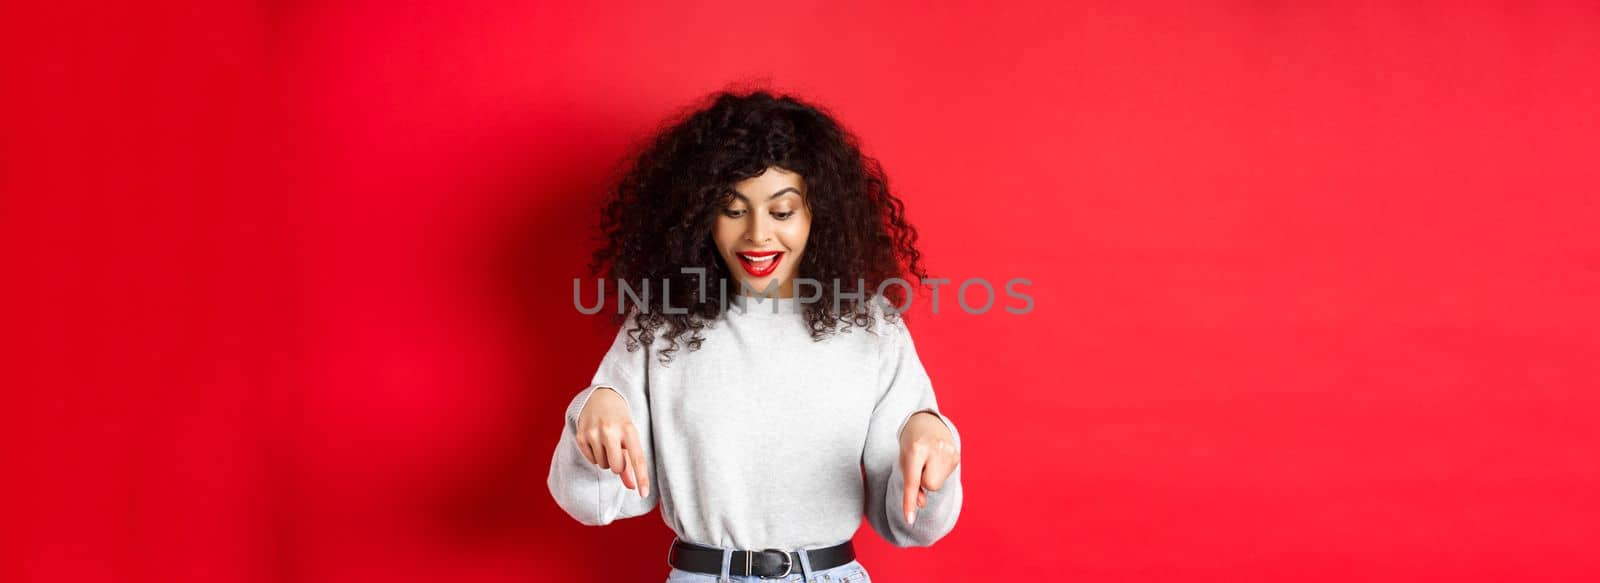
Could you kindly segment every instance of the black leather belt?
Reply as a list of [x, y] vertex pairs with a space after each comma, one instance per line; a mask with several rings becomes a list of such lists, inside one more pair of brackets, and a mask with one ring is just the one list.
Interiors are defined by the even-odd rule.
[[[737, 550], [733, 552], [729, 568], [729, 576], [756, 576], [764, 578], [781, 578], [800, 571], [801, 567], [799, 552], [787, 552], [778, 549], [754, 550]], [[669, 553], [668, 561], [671, 566], [682, 570], [720, 576], [723, 557], [723, 549], [700, 545], [675, 539]], [[808, 562], [813, 572], [832, 568], [854, 561], [856, 557], [851, 540], [835, 546], [806, 550]]]

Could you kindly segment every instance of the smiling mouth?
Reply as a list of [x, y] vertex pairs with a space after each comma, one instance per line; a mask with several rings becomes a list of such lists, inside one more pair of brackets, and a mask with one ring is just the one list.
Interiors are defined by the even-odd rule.
[[773, 273], [784, 256], [784, 252], [774, 251], [763, 251], [761, 252], [746, 252], [736, 253], [742, 266], [748, 274], [754, 277], [764, 277]]

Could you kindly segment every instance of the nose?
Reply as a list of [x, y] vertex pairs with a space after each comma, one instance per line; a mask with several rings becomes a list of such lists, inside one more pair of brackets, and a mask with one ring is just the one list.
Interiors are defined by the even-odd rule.
[[749, 227], [746, 232], [745, 240], [758, 245], [763, 244], [771, 240], [770, 226], [766, 221], [759, 217], [753, 217]]

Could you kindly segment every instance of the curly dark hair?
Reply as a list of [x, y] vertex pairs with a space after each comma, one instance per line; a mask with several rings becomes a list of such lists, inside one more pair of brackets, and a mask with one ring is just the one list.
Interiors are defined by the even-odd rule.
[[[594, 253], [588, 269], [604, 281], [651, 282], [653, 287], [670, 280], [670, 305], [688, 309], [686, 314], [664, 314], [659, 293], [650, 299], [647, 311], [634, 306], [614, 314], [618, 325], [633, 317], [636, 325], [629, 330], [629, 349], [653, 344], [659, 334], [668, 343], [659, 358], [668, 363], [682, 339], [692, 352], [703, 344], [702, 330], [713, 323], [726, 307], [718, 290], [739, 290], [711, 237], [717, 215], [731, 200], [734, 182], [761, 175], [771, 165], [802, 175], [807, 187], [804, 198], [813, 216], [807, 246], [796, 275], [822, 282], [822, 299], [802, 306], [814, 342], [853, 325], [870, 329], [876, 317], [869, 304], [884, 281], [897, 277], [917, 287], [927, 275], [916, 247], [917, 231], [906, 219], [903, 203], [891, 191], [879, 161], [862, 153], [857, 138], [820, 107], [790, 96], [756, 90], [743, 94], [725, 90], [711, 94], [664, 122], [652, 139], [639, 144], [607, 194], [600, 221], [600, 246]], [[907, 299], [902, 286], [889, 285], [881, 297], [898, 307]], [[704, 268], [704, 298], [699, 275], [682, 273], [683, 268]], [[900, 315], [886, 309], [877, 316], [893, 322]], [[863, 291], [864, 299], [834, 297]]]

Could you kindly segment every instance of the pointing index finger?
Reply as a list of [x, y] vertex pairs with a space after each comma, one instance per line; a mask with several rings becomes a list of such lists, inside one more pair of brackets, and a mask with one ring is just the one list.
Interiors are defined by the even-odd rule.
[[631, 459], [632, 467], [634, 471], [640, 497], [647, 497], [649, 493], [650, 477], [647, 463], [639, 441], [636, 428], [630, 425], [625, 435], [625, 444]]
[[915, 449], [903, 455], [902, 464], [902, 472], [904, 480], [903, 508], [907, 525], [914, 524], [921, 478], [927, 459], [927, 452], [920, 449]]

